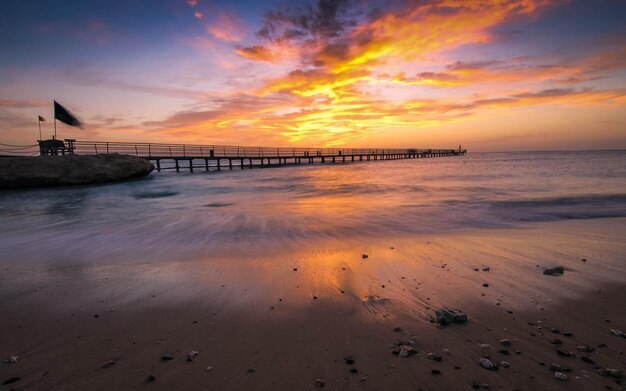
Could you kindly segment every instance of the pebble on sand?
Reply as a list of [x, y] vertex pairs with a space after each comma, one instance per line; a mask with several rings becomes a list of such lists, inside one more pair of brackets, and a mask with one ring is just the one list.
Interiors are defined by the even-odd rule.
[[558, 355], [566, 357], [575, 357], [575, 354], [566, 350], [560, 348], [556, 348], [556, 351]]
[[18, 361], [18, 356], [9, 356], [6, 360], [8, 363], [12, 364], [16, 364]]
[[116, 361], [112, 360], [108, 360], [110, 361], [107, 361], [101, 365], [101, 368], [108, 368], [116, 364]]
[[554, 376], [555, 378], [560, 380], [563, 381], [567, 380], [567, 374], [564, 374], [566, 373], [556, 371], [555, 373], [554, 371]]
[[455, 310], [451, 310], [446, 308], [442, 308], [436, 311], [436, 320], [439, 325], [444, 326], [453, 323], [465, 323], [467, 320], [467, 315], [461, 311]]
[[618, 379], [623, 377], [623, 373], [619, 370], [618, 369], [604, 368], [600, 368], [599, 370], [598, 368], [598, 373], [602, 376], [608, 376], [613, 377]]
[[317, 378], [315, 381], [315, 383], [316, 387], [321, 388], [325, 386], [325, 380], [322, 378]]
[[480, 366], [484, 368], [489, 370], [493, 370], [497, 369], [497, 366], [490, 360], [486, 358], [481, 358], [479, 362]]
[[161, 356], [161, 361], [169, 361], [174, 359], [174, 356], [171, 354], [166, 354]]
[[616, 329], [612, 329], [610, 330], [612, 334], [618, 337], [626, 338], [626, 336], [623, 331]]
[[368, 254], [367, 253], [363, 253], [362, 255], [362, 259], [367, 259], [368, 258]]
[[417, 350], [413, 347], [409, 345], [411, 344], [401, 342], [394, 346], [393, 351], [392, 349], [392, 354], [397, 355], [402, 358], [405, 358], [417, 354]]
[[587, 356], [581, 356], [581, 359], [582, 361], [593, 365], [594, 364], [596, 363], [589, 357]]
[[545, 275], [556, 276], [562, 275], [564, 272], [564, 267], [560, 266], [556, 266], [558, 267], [548, 268], [543, 271], [544, 276]]
[[428, 353], [427, 356], [428, 359], [438, 362], [440, 362], [442, 361], [442, 357], [438, 355], [436, 355], [432, 353]]
[[585, 345], [578, 345], [577, 344], [576, 349], [580, 351], [585, 352], [591, 353], [595, 351], [595, 349], [589, 346]]
[[187, 360], [191, 362], [196, 357], [200, 354], [199, 353], [198, 351], [192, 351], [188, 354], [187, 359]]

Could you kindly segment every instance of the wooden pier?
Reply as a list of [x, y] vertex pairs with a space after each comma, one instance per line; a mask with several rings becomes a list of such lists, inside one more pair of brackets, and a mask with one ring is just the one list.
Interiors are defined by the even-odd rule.
[[195, 170], [215, 171], [251, 168], [302, 164], [325, 163], [341, 163], [386, 160], [428, 158], [450, 156], [461, 156], [466, 154], [466, 150], [460, 149], [392, 149], [368, 148], [280, 148], [208, 145], [109, 142], [77, 141], [72, 140], [75, 153], [80, 154], [107, 154], [112, 153], [127, 154], [146, 158], [153, 162], [158, 171], [170, 169], [179, 172], [183, 170], [191, 172]]
[[461, 156], [466, 154], [466, 150], [460, 148], [456, 149], [393, 149], [371, 148], [280, 148], [237, 146], [141, 143], [84, 141], [69, 140], [55, 140], [54, 149], [48, 145], [51, 140], [39, 140], [39, 144], [23, 146], [0, 144], [0, 156], [31, 156], [49, 154], [79, 154], [83, 155], [106, 154], [123, 154], [146, 158], [152, 162], [158, 171], [169, 170], [194, 172], [194, 170], [215, 171], [300, 164], [329, 163], [340, 163], [387, 160]]

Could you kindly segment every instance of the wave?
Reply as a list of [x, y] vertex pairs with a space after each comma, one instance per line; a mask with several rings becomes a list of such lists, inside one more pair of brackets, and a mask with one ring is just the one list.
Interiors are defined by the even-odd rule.
[[146, 199], [159, 198], [170, 197], [180, 194], [177, 192], [166, 191], [163, 191], [159, 192], [146, 192], [138, 193], [134, 194], [134, 198], [137, 199]]
[[626, 207], [626, 194], [590, 194], [592, 195], [553, 197], [545, 198], [527, 199], [509, 200], [495, 201], [494, 205], [505, 207], [521, 207], [544, 206], [564, 206], [581, 205], [610, 203], [619, 203]]
[[546, 221], [580, 219], [626, 217], [626, 194], [592, 194], [590, 195], [553, 197], [530, 199], [502, 200], [491, 202], [489, 207], [493, 213], [500, 218], [505, 220], [528, 221]]

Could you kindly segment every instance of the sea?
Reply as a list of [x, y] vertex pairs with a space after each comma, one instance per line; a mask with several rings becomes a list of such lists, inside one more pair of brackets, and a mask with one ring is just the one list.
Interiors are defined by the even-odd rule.
[[219, 256], [231, 253], [255, 254], [282, 248], [323, 247], [325, 242], [365, 241], [388, 237], [439, 234], [469, 229], [512, 228], [551, 221], [626, 217], [626, 151], [558, 151], [546, 152], [470, 153], [460, 157], [282, 166], [273, 168], [191, 173], [167, 171], [154, 172], [147, 178], [117, 184], [5, 191], [0, 192], [0, 260], [11, 262], [44, 262], [91, 263], [183, 260], [201, 256]]

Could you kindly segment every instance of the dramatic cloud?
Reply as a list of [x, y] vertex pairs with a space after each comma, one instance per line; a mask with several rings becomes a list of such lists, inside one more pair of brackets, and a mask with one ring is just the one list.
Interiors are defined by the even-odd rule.
[[[226, 10], [214, 2], [185, 1], [178, 4], [186, 9], [186, 22], [194, 21], [193, 28], [182, 24], [175, 33], [175, 48], [148, 50], [150, 63], [140, 61], [139, 56], [120, 56], [116, 67], [100, 67], [84, 62], [75, 67], [64, 66], [45, 76], [52, 80], [66, 80], [85, 94], [97, 89], [116, 97], [128, 96], [129, 105], [139, 107], [130, 120], [122, 120], [123, 114], [98, 116], [88, 111], [93, 128], [164, 141], [223, 143], [321, 145], [362, 144], [370, 140], [387, 142], [385, 136], [397, 134], [399, 144], [413, 143], [427, 126], [431, 134], [460, 124], [482, 123], [510, 113], [584, 112], [589, 122], [598, 120], [591, 113], [611, 121], [625, 103], [626, 42], [615, 25], [603, 36], [569, 22], [564, 28], [582, 29], [577, 38], [557, 37], [557, 25], [560, 10], [548, 13], [553, 7], [569, 7], [567, 0], [414, 0], [308, 0], [284, 1], [259, 16], [233, 1]], [[76, 39], [104, 44], [111, 41], [113, 23], [84, 18], [77, 26], [84, 31], [71, 31], [59, 24], [41, 25], [51, 34], [72, 34]], [[0, 109], [22, 113], [39, 101], [0, 100]], [[0, 87], [1, 96], [40, 97], [22, 93], [25, 80], [20, 85]], [[111, 112], [127, 114], [126, 108], [116, 104]]]

